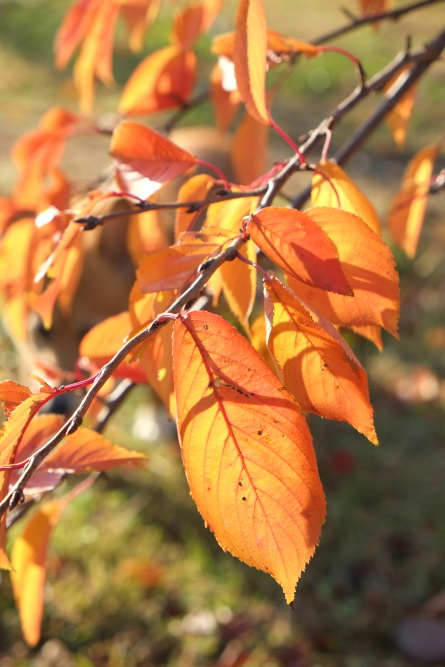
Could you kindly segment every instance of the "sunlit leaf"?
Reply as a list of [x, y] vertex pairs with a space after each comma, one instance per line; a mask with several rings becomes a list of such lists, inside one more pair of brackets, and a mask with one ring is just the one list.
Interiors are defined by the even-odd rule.
[[299, 211], [275, 207], [268, 207], [251, 216], [247, 226], [248, 232], [252, 239], [267, 256], [290, 275], [313, 287], [343, 294], [352, 294], [351, 288], [338, 259], [337, 249], [333, 242], [319, 225], [307, 215]]
[[183, 173], [196, 163], [196, 158], [190, 153], [180, 148], [165, 137], [151, 129], [133, 121], [124, 121], [118, 125], [113, 134], [110, 153], [115, 159], [117, 176], [121, 183], [123, 190], [145, 200], [165, 183], [175, 178]]
[[264, 173], [268, 140], [268, 134], [269, 128], [249, 114], [245, 114], [238, 126], [233, 139], [232, 159], [237, 182], [243, 185], [247, 185], [252, 183]]
[[189, 3], [184, 9], [177, 13], [174, 20], [173, 41], [180, 47], [185, 50], [192, 48], [194, 43], [201, 35], [209, 30], [220, 10], [224, 0], [202, 0]]
[[[404, 146], [406, 138], [409, 121], [411, 116], [415, 101], [418, 85], [413, 84], [386, 116], [386, 120], [391, 130], [396, 145], [400, 148]], [[384, 88], [385, 93], [389, 96], [394, 84], [401, 85], [410, 73], [412, 68], [410, 65], [401, 70], [388, 82]]]
[[268, 340], [268, 348], [277, 362], [283, 382], [303, 410], [317, 414], [325, 418], [348, 422], [375, 444], [378, 444], [373, 421], [373, 411], [369, 398], [368, 381], [366, 373], [351, 349], [332, 324], [315, 311], [310, 308], [275, 278], [264, 282], [265, 294], [265, 310], [270, 322], [271, 328]]
[[388, 220], [389, 228], [394, 239], [403, 249], [409, 257], [415, 257], [419, 237], [422, 229], [426, 208], [432, 173], [440, 148], [439, 146], [435, 145], [424, 148], [418, 152], [408, 164], [403, 177], [401, 189], [394, 198], [391, 207]]
[[325, 503], [309, 431], [298, 407], [259, 355], [237, 331], [218, 315], [202, 312], [193, 312], [174, 323], [174, 370], [179, 430], [184, 464], [192, 495], [204, 519], [222, 547], [248, 564], [270, 573], [282, 585], [287, 602], [293, 601], [296, 582], [317, 545], [325, 513]]
[[317, 172], [313, 175], [311, 200], [313, 206], [322, 207], [326, 206], [336, 208], [340, 203], [340, 208], [356, 215], [362, 219], [376, 233], [380, 236], [380, 222], [374, 206], [361, 190], [356, 186], [339, 165], [331, 161], [322, 161], [317, 166]]
[[143, 46], [143, 39], [147, 30], [154, 22], [158, 15], [161, 4], [161, 0], [117, 0], [120, 5], [121, 14], [127, 25], [129, 36], [129, 44], [132, 51], [137, 52], [141, 51]]
[[341, 210], [326, 207], [316, 208], [307, 210], [307, 215], [326, 233], [336, 246], [343, 270], [353, 290], [354, 296], [334, 294], [306, 285], [290, 276], [289, 285], [300, 297], [334, 324], [346, 326], [365, 326], [369, 325], [380, 326], [388, 330], [393, 336], [398, 337], [397, 328], [399, 315], [400, 297], [399, 284], [393, 256], [390, 250], [368, 225], [355, 215]]
[[265, 85], [266, 73], [267, 35], [266, 20], [262, 0], [240, 0], [238, 8], [233, 59], [235, 66], [235, 73], [239, 91], [249, 113], [259, 122], [269, 125], [269, 115], [267, 110]]
[[[177, 201], [181, 202], [205, 200], [215, 183], [214, 178], [206, 174], [198, 174], [188, 179], [180, 189], [178, 195]], [[198, 211], [189, 212], [187, 208], [182, 207], [177, 209], [176, 213], [175, 228], [175, 239], [177, 240], [179, 236], [182, 232], [190, 231], [190, 226], [193, 225], [193, 221], [197, 218]]]
[[13, 410], [25, 400], [31, 396], [31, 392], [28, 387], [24, 386], [13, 380], [7, 380], [0, 383], [0, 399], [3, 411], [5, 412], [7, 418]]

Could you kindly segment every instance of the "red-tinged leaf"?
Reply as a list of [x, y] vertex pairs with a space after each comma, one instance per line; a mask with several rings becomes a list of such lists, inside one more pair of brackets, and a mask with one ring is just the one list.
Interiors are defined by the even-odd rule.
[[369, 325], [380, 326], [386, 329], [397, 338], [397, 325], [399, 316], [400, 298], [398, 279], [393, 256], [390, 250], [365, 222], [353, 214], [334, 208], [323, 207], [310, 209], [306, 213], [329, 237], [335, 244], [342, 267], [347, 279], [353, 290], [354, 296], [347, 296], [329, 293], [317, 288], [305, 285], [299, 280], [289, 277], [289, 285], [302, 299], [336, 325], [347, 326], [365, 326]]
[[114, 131], [111, 146], [110, 153], [116, 160], [117, 177], [121, 181], [123, 190], [143, 199], [147, 199], [152, 194], [161, 188], [163, 184], [175, 178], [183, 173], [196, 163], [196, 158], [190, 153], [182, 149], [157, 132], [133, 121], [122, 121]]
[[121, 6], [120, 10], [123, 18], [125, 20], [129, 34], [129, 41], [130, 49], [136, 53], [141, 51], [143, 46], [143, 39], [147, 30], [154, 22], [158, 15], [161, 4], [161, 0], [143, 0], [140, 2], [126, 2], [121, 0], [120, 4]]
[[[413, 84], [386, 116], [386, 120], [389, 126], [396, 144], [399, 148], [403, 147], [405, 143], [409, 121], [411, 116], [415, 101], [418, 85]], [[412, 67], [408, 66], [401, 70], [388, 82], [384, 88], [386, 95], [390, 97], [392, 89], [395, 84], [399, 87], [410, 74]]]
[[339, 165], [331, 161], [321, 161], [317, 167], [317, 172], [313, 175], [311, 200], [313, 206], [322, 207], [330, 207], [337, 208], [340, 202], [340, 208], [356, 215], [362, 219], [376, 234], [380, 235], [380, 222], [374, 206], [361, 190], [356, 186]]
[[81, 427], [73, 434], [66, 437], [65, 442], [50, 454], [45, 460], [43, 467], [47, 469], [52, 469], [81, 474], [90, 472], [107, 470], [122, 465], [140, 466], [147, 458], [142, 452], [130, 451], [118, 445], [114, 445], [100, 434], [90, 429]]
[[[215, 184], [215, 179], [207, 174], [199, 174], [188, 179], [180, 189], [178, 195], [177, 202], [195, 201], [202, 201], [206, 200], [211, 190]], [[185, 208], [178, 208], [176, 213], [175, 228], [175, 238], [177, 241], [182, 232], [188, 232], [199, 214], [199, 212], [195, 211], [191, 213]]]
[[75, 50], [80, 44], [89, 30], [94, 18], [94, 14], [101, 0], [77, 0], [68, 11], [60, 28], [56, 36], [54, 48], [56, 56], [56, 65], [60, 70], [67, 65]]
[[232, 62], [226, 59], [222, 62], [220, 57], [220, 62], [215, 65], [210, 76], [211, 90], [211, 98], [216, 122], [218, 129], [222, 132], [226, 132], [229, 128], [236, 116], [241, 100], [235, 81], [235, 90], [231, 80], [232, 85], [225, 86], [225, 79], [223, 69], [226, 66], [233, 70], [233, 80], [234, 78], [234, 67]]
[[381, 327], [369, 325], [367, 326], [361, 326], [363, 327], [353, 326], [351, 327], [354, 332], [359, 335], [369, 340], [375, 344], [377, 348], [381, 351], [383, 350], [383, 343], [382, 338]]
[[265, 87], [266, 73], [267, 35], [266, 20], [262, 0], [240, 0], [238, 8], [233, 59], [235, 66], [235, 73], [239, 91], [249, 113], [259, 122], [269, 125], [269, 116], [266, 101], [266, 91]]
[[306, 214], [296, 210], [273, 207], [268, 207], [251, 216], [247, 226], [248, 233], [252, 239], [264, 253], [291, 276], [313, 287], [341, 294], [350, 295], [352, 291], [338, 258], [337, 248], [327, 234]]
[[220, 10], [224, 0], [203, 0], [189, 3], [183, 10], [175, 15], [172, 41], [185, 50], [192, 48], [196, 40], [203, 34], [209, 30]]
[[63, 511], [71, 500], [84, 490], [90, 486], [93, 480], [89, 477], [61, 499], [46, 503], [33, 515], [26, 525], [24, 531], [14, 542], [11, 561], [13, 566], [11, 577], [15, 600], [19, 610], [22, 630], [26, 642], [31, 646], [35, 646], [40, 638], [40, 630], [43, 608], [46, 555], [52, 530], [57, 523]]
[[392, 203], [388, 221], [391, 233], [396, 242], [400, 245], [408, 256], [412, 258], [416, 255], [417, 246], [423, 223], [432, 173], [440, 149], [438, 145], [425, 148], [416, 154], [409, 163], [403, 177], [401, 190], [397, 194]]
[[184, 464], [192, 495], [202, 516], [222, 547], [248, 564], [271, 574], [282, 587], [288, 602], [293, 601], [296, 582], [315, 550], [325, 514], [325, 503], [309, 431], [299, 408], [259, 355], [235, 329], [219, 316], [204, 312], [193, 312], [174, 323], [174, 367], [178, 422]]
[[205, 243], [197, 242], [189, 244], [174, 245], [148, 257], [143, 258], [136, 273], [139, 286], [142, 292], [146, 293], [177, 289], [183, 286], [188, 279], [193, 275], [201, 263], [221, 247], [218, 243]]
[[183, 106], [187, 101], [194, 87], [196, 78], [196, 57], [193, 51], [185, 51], [175, 46], [168, 46], [151, 54], [140, 63], [128, 80], [124, 88], [119, 105], [119, 112], [124, 115], [139, 115], [152, 113]]
[[25, 400], [31, 396], [31, 392], [28, 387], [11, 380], [0, 382], [0, 400], [2, 404], [2, 408], [5, 414], [7, 418], [13, 410]]
[[268, 339], [268, 347], [275, 360], [284, 384], [297, 401], [303, 410], [313, 413], [325, 418], [348, 422], [374, 444], [378, 444], [373, 419], [373, 410], [369, 400], [368, 379], [366, 373], [351, 349], [332, 324], [315, 311], [311, 309], [291, 291], [274, 278], [264, 283], [265, 293], [265, 309], [271, 328]]
[[[115, 316], [108, 318], [91, 329], [83, 338], [80, 344], [79, 355], [88, 359], [99, 369], [113, 357], [130, 337], [133, 327], [129, 313], [126, 311]], [[133, 361], [132, 356], [129, 355], [124, 362], [120, 364], [113, 374], [114, 377], [131, 379], [135, 382], [143, 383], [146, 381], [144, 373], [138, 361]]]
[[232, 154], [232, 160], [236, 176], [237, 182], [243, 185], [247, 185], [252, 183], [264, 173], [267, 149], [269, 128], [249, 114], [246, 114], [238, 126], [234, 136]]

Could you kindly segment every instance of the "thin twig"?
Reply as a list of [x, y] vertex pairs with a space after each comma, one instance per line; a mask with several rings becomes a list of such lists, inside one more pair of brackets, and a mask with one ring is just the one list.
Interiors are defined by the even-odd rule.
[[384, 20], [391, 20], [396, 21], [402, 16], [419, 9], [445, 1], [443, 0], [423, 0], [407, 6], [373, 15], [357, 18], [350, 16], [351, 20], [350, 23], [323, 35], [310, 43], [317, 45], [325, 43], [354, 30], [358, 28], [366, 25]]

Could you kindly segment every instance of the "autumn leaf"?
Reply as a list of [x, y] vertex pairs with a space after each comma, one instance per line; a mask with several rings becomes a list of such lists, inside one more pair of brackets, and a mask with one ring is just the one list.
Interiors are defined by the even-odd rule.
[[0, 383], [0, 399], [3, 411], [5, 412], [6, 417], [9, 417], [12, 411], [25, 400], [31, 396], [31, 392], [28, 387], [24, 386], [13, 380], [7, 380]]
[[237, 182], [243, 185], [248, 185], [252, 183], [264, 173], [268, 140], [268, 127], [263, 124], [258, 122], [254, 117], [246, 113], [237, 128], [233, 139], [232, 160], [236, 176]]
[[154, 130], [132, 121], [124, 121], [118, 125], [113, 134], [110, 153], [115, 159], [117, 178], [121, 182], [123, 190], [145, 200], [165, 183], [175, 178], [183, 173], [196, 163], [196, 158], [190, 153], [182, 149]]
[[356, 215], [362, 219], [376, 234], [380, 235], [380, 222], [374, 206], [361, 190], [356, 186], [339, 165], [334, 162], [329, 161], [322, 161], [317, 165], [317, 169], [313, 176], [311, 200], [313, 206], [322, 207], [337, 207], [340, 203], [340, 208]]
[[129, 45], [131, 50], [136, 53], [142, 50], [143, 44], [143, 39], [147, 30], [154, 22], [158, 15], [161, 5], [161, 0], [120, 0], [120, 12], [127, 26], [129, 37]]
[[14, 542], [11, 559], [13, 568], [11, 575], [11, 579], [14, 595], [19, 611], [22, 630], [26, 642], [31, 646], [35, 646], [40, 638], [40, 631], [43, 609], [46, 555], [52, 530], [59, 520], [63, 511], [71, 500], [92, 484], [93, 478], [87, 478], [63, 498], [46, 503], [40, 507], [27, 523], [23, 532]]
[[353, 294], [339, 261], [336, 247], [332, 241], [320, 227], [307, 215], [299, 211], [275, 207], [268, 207], [251, 216], [247, 226], [247, 230], [251, 238], [267, 256], [291, 276], [300, 280], [310, 286], [342, 294]]
[[325, 503], [309, 431], [299, 408], [259, 355], [235, 329], [219, 316], [204, 312], [193, 312], [176, 320], [174, 327], [174, 371], [179, 430], [184, 464], [191, 492], [200, 512], [222, 547], [248, 564], [271, 574], [282, 587], [287, 601], [293, 601], [296, 582], [317, 545], [325, 513]]
[[201, 35], [209, 30], [220, 10], [224, 0], [203, 0], [189, 3], [184, 9], [177, 13], [174, 19], [174, 26], [173, 30], [172, 41], [180, 47], [185, 50], [192, 48], [195, 42]]
[[393, 0], [359, 0], [362, 12], [364, 16], [371, 16], [389, 11], [393, 8]]
[[383, 350], [383, 345], [381, 327], [370, 325], [365, 326], [351, 326], [351, 329], [357, 334], [369, 340], [375, 344], [377, 348], [381, 351]]
[[140, 63], [128, 80], [124, 88], [119, 105], [119, 113], [126, 115], [142, 115], [183, 106], [187, 101], [195, 85], [196, 73], [196, 55], [190, 50], [185, 51], [177, 46], [168, 46], [152, 53]]
[[[270, 68], [287, 61], [296, 54], [304, 55], [309, 58], [316, 56], [323, 52], [323, 47], [319, 47], [310, 43], [286, 36], [275, 31], [268, 29], [266, 34], [267, 36], [267, 64]], [[215, 54], [226, 58], [232, 60], [234, 56], [235, 40], [235, 32], [230, 32], [215, 36], [213, 40], [211, 51]]]
[[220, 61], [214, 67], [211, 74], [210, 79], [211, 88], [210, 89], [215, 119], [217, 126], [221, 132], [226, 132], [234, 120], [238, 110], [241, 100], [235, 81], [235, 86], [233, 84], [231, 75], [230, 80], [231, 85], [226, 84], [223, 70], [225, 61], [227, 66], [233, 71], [233, 80], [234, 78], [234, 68], [233, 63], [226, 58], [224, 62], [220, 57]]
[[271, 327], [268, 339], [268, 348], [276, 361], [283, 383], [298, 402], [302, 409], [328, 419], [348, 422], [374, 444], [378, 444], [373, 421], [373, 410], [369, 400], [368, 379], [366, 373], [351, 349], [332, 324], [317, 312], [311, 309], [289, 289], [274, 278], [264, 282], [265, 296], [265, 310]]
[[397, 325], [399, 316], [400, 298], [398, 279], [393, 256], [390, 250], [368, 225], [356, 216], [348, 212], [328, 207], [316, 207], [306, 212], [309, 218], [321, 228], [336, 246], [341, 265], [348, 281], [353, 290], [354, 296], [334, 294], [307, 285], [291, 276], [288, 281], [291, 288], [306, 302], [334, 324], [344, 326], [356, 326], [360, 327], [369, 325], [380, 326], [389, 331], [394, 337], [398, 338]]
[[428, 195], [433, 168], [441, 146], [434, 145], [424, 148], [415, 155], [409, 163], [403, 176], [401, 189], [393, 199], [389, 215], [388, 222], [392, 236], [410, 258], [415, 256], [418, 242], [422, 228], [426, 209]]
[[[188, 179], [180, 188], [177, 199], [178, 203], [193, 201], [202, 201], [206, 200], [208, 195], [215, 184], [215, 179], [206, 174], [198, 174]], [[177, 240], [182, 232], [190, 231], [190, 227], [197, 216], [198, 212], [189, 212], [187, 208], [181, 207], [176, 210], [175, 231], [175, 239]]]
[[236, 79], [239, 91], [248, 111], [258, 122], [269, 125], [269, 115], [266, 102], [266, 92], [265, 88], [266, 74], [267, 36], [266, 22], [262, 0], [240, 0], [238, 8], [233, 59], [235, 66]]
[[[399, 148], [403, 147], [405, 143], [409, 121], [411, 116], [415, 101], [418, 85], [413, 84], [386, 116], [386, 120], [389, 126], [396, 144]], [[385, 93], [389, 96], [395, 84], [399, 87], [409, 75], [411, 71], [412, 67], [408, 66], [401, 70], [388, 82], [384, 88]]]

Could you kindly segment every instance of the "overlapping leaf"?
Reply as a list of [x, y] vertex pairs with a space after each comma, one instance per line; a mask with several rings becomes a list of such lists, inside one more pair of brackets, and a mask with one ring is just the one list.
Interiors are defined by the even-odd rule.
[[306, 285], [292, 277], [288, 278], [291, 288], [303, 299], [333, 323], [338, 325], [359, 327], [371, 325], [383, 327], [397, 338], [397, 327], [399, 315], [400, 299], [398, 280], [394, 259], [390, 250], [365, 222], [353, 214], [337, 209], [325, 207], [316, 207], [305, 213], [326, 233], [337, 248], [342, 267], [347, 279], [353, 290], [354, 296], [334, 294]]
[[238, 126], [234, 136], [232, 154], [232, 161], [235, 172], [237, 183], [244, 185], [251, 184], [264, 173], [268, 140], [268, 127], [262, 123], [259, 123], [254, 117], [249, 114], [245, 114]]
[[175, 178], [183, 173], [196, 163], [196, 158], [190, 153], [180, 148], [165, 137], [151, 129], [133, 121], [124, 121], [114, 130], [110, 151], [111, 155], [115, 158], [117, 176], [123, 190], [145, 200], [165, 183]]
[[340, 264], [336, 247], [333, 242], [321, 227], [309, 216], [299, 211], [275, 207], [268, 207], [250, 217], [247, 227], [249, 235], [264, 253], [291, 276], [311, 286], [341, 294], [352, 294], [351, 288]]
[[423, 224], [431, 178], [434, 166], [440, 147], [436, 145], [424, 148], [414, 156], [407, 166], [402, 182], [402, 187], [393, 200], [388, 221], [391, 233], [396, 242], [400, 245], [409, 257], [414, 257]]
[[179, 430], [184, 464], [192, 495], [203, 517], [222, 547], [248, 564], [270, 573], [282, 586], [288, 603], [293, 599], [296, 582], [317, 545], [325, 513], [325, 503], [309, 431], [302, 414], [287, 392], [259, 355], [237, 331], [219, 316], [203, 312], [194, 312], [174, 323], [174, 368]]
[[194, 42], [198, 39], [200, 35], [208, 31], [213, 23], [223, 4], [223, 0], [203, 0], [190, 3], [174, 17], [173, 41], [184, 50], [189, 49], [193, 47]]
[[276, 361], [284, 384], [297, 401], [303, 410], [314, 413], [329, 419], [348, 422], [375, 444], [378, 443], [373, 421], [373, 410], [369, 400], [368, 381], [366, 373], [351, 349], [332, 324], [315, 311], [310, 308], [275, 278], [265, 282], [265, 310], [271, 325], [268, 341], [268, 348]]
[[354, 214], [361, 218], [376, 234], [380, 235], [380, 222], [374, 206], [364, 194], [353, 182], [339, 165], [331, 161], [322, 161], [317, 166], [317, 170], [313, 177], [311, 199], [313, 206], [322, 207], [337, 207]]

